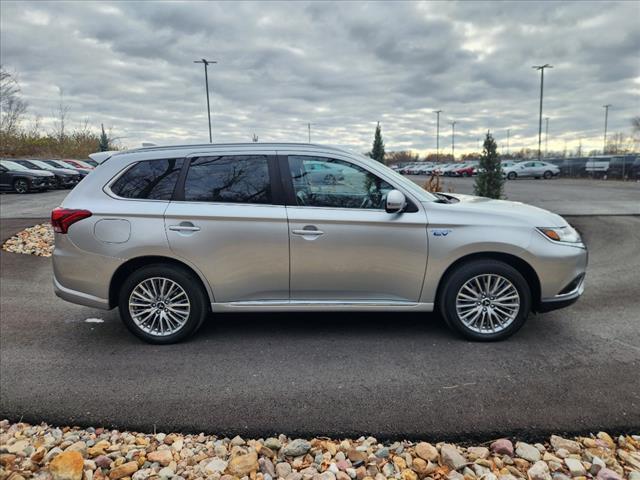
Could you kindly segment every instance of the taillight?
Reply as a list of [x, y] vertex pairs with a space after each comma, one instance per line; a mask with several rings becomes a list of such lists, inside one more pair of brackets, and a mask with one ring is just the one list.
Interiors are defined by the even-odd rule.
[[72, 209], [68, 209], [57, 207], [51, 212], [51, 224], [55, 232], [65, 234], [67, 233], [69, 227], [73, 224], [92, 215], [90, 211], [86, 210]]

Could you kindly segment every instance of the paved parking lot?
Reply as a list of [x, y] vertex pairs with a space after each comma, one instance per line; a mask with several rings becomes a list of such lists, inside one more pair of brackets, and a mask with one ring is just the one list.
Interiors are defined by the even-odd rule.
[[[594, 215], [633, 214], [640, 215], [640, 182], [630, 181], [601, 180], [562, 178], [548, 180], [522, 179], [505, 182], [505, 195], [508, 200], [518, 201], [538, 206], [562, 215]], [[473, 194], [473, 189], [475, 178], [464, 178], [442, 177], [445, 192], [450, 190], [456, 193]], [[422, 185], [428, 180], [429, 176], [408, 176], [411, 180]]]
[[[0, 252], [0, 416], [18, 420], [153, 430], [184, 430], [260, 436], [281, 432], [293, 435], [330, 435], [338, 437], [371, 433], [381, 438], [413, 437], [470, 440], [510, 434], [537, 439], [551, 432], [583, 432], [607, 429], [613, 433], [640, 430], [640, 330], [638, 326], [640, 270], [640, 216], [569, 217], [582, 232], [591, 252], [585, 296], [571, 308], [531, 317], [522, 330], [508, 341], [488, 344], [466, 342], [451, 334], [436, 315], [411, 313], [353, 313], [229, 314], [212, 317], [192, 341], [163, 347], [144, 344], [127, 332], [115, 311], [108, 312], [67, 304], [53, 295], [51, 284], [50, 259]], [[2, 238], [35, 220], [2, 220]]]

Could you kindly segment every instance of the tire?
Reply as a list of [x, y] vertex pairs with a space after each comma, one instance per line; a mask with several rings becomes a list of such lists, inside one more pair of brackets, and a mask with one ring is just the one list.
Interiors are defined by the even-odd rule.
[[[180, 342], [195, 333], [203, 323], [209, 313], [208, 298], [197, 278], [185, 268], [169, 264], [160, 263], [142, 267], [135, 271], [124, 281], [119, 294], [118, 303], [121, 318], [128, 329], [136, 336], [148, 343], [155, 344], [168, 344]], [[170, 306], [162, 302], [152, 303], [153, 297], [149, 302], [142, 299], [136, 295], [141, 292], [140, 285], [147, 282], [144, 286], [149, 291], [150, 282], [157, 282], [161, 285], [163, 279], [168, 280], [165, 292], [175, 285], [172, 296], [175, 300], [171, 305], [175, 306], [172, 312], [180, 311], [180, 313], [170, 313]], [[152, 312], [153, 318], [145, 317], [144, 311], [147, 307], [156, 309]], [[160, 328], [174, 326], [173, 331], [160, 333]], [[136, 322], [131, 314], [137, 309], [139, 315]], [[134, 305], [145, 305], [141, 307], [135, 306], [130, 307], [130, 299]], [[186, 295], [188, 302], [183, 301]], [[175, 315], [168, 319], [167, 315]], [[162, 311], [165, 316], [163, 322]]]
[[21, 194], [25, 194], [29, 192], [29, 186], [30, 188], [29, 182], [27, 179], [19, 178], [20, 179], [16, 179], [13, 183], [13, 189], [16, 193]]
[[[478, 341], [497, 341], [505, 339], [517, 332], [525, 322], [531, 309], [531, 293], [529, 285], [522, 275], [514, 268], [503, 262], [490, 259], [481, 259], [462, 264], [449, 273], [445, 279], [438, 300], [441, 314], [450, 328], [469, 340]], [[494, 308], [504, 308], [493, 305], [492, 297], [483, 298], [479, 296], [470, 301], [465, 298], [471, 295], [468, 285], [474, 286], [475, 279], [483, 280], [491, 275], [493, 287], [500, 286], [495, 290], [498, 294], [502, 288], [508, 288], [498, 299], [502, 298], [504, 303], [519, 303], [517, 307], [508, 307], [501, 311], [511, 314], [507, 317]], [[471, 326], [465, 323], [460, 316], [466, 314]], [[504, 325], [497, 322], [502, 314]], [[489, 313], [484, 314], [481, 308], [488, 312], [492, 312], [490, 318]], [[488, 327], [498, 325], [492, 330]]]
[[507, 175], [507, 179], [511, 180], [515, 180], [517, 178], [517, 174], [514, 172], [509, 172]]
[[547, 179], [551, 179], [553, 177], [553, 173], [550, 171], [545, 171], [543, 175], [543, 178], [549, 180]]

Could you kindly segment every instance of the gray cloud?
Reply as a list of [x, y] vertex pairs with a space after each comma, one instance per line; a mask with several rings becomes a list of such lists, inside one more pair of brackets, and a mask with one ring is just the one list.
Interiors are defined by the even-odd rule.
[[435, 109], [445, 110], [441, 117], [441, 145], [449, 145], [450, 121], [456, 118], [456, 151], [476, 150], [478, 138], [490, 128], [501, 143], [510, 128], [513, 148], [536, 147], [539, 76], [530, 66], [548, 62], [555, 66], [545, 74], [545, 115], [550, 117], [550, 147], [561, 149], [566, 141], [570, 147], [600, 148], [604, 103], [612, 103], [610, 131], [629, 131], [629, 119], [640, 112], [640, 33], [636, 26], [640, 10], [638, 3], [552, 2], [309, 3], [297, 2], [226, 3], [114, 2], [6, 2], [2, 4], [0, 51], [3, 65], [18, 73], [30, 115], [41, 115], [46, 126], [63, 90], [73, 120], [107, 125], [128, 147], [144, 141], [166, 143], [203, 141], [207, 139], [206, 112], [202, 67], [192, 61], [204, 57], [220, 61], [210, 69], [215, 141], [249, 141], [254, 131], [262, 141], [307, 141], [307, 122], [312, 124], [312, 141], [348, 145], [364, 151], [369, 148], [376, 121], [380, 120], [388, 149], [435, 150]]

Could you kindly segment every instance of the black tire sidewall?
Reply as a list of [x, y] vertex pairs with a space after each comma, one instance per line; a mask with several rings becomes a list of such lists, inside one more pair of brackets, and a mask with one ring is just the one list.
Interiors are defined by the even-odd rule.
[[507, 176], [508, 179], [511, 180], [515, 180], [517, 178], [517, 174], [513, 172], [510, 172]]
[[[482, 341], [498, 341], [509, 337], [519, 330], [525, 322], [530, 312], [531, 306], [531, 290], [526, 280], [516, 269], [505, 263], [497, 260], [487, 259], [473, 261], [460, 265], [448, 275], [443, 286], [440, 299], [440, 311], [449, 327], [453, 329], [469, 340]], [[456, 311], [456, 294], [466, 281], [478, 275], [487, 273], [498, 274], [508, 279], [516, 288], [520, 296], [521, 308], [515, 320], [504, 330], [494, 334], [481, 334], [468, 329], [459, 318]]]
[[553, 177], [553, 173], [550, 171], [545, 171], [542, 178], [549, 179]]
[[[142, 267], [130, 274], [128, 278], [123, 282], [118, 299], [118, 305], [121, 318], [125, 325], [134, 335], [148, 343], [157, 344], [168, 344], [180, 342], [195, 333], [204, 321], [209, 311], [207, 298], [198, 280], [187, 270], [178, 266], [163, 264], [154, 264]], [[164, 277], [172, 280], [179, 284], [185, 291], [191, 305], [191, 310], [189, 318], [183, 328], [174, 334], [162, 337], [148, 334], [139, 328], [132, 319], [129, 312], [128, 303], [132, 290], [142, 281], [152, 277]]]

